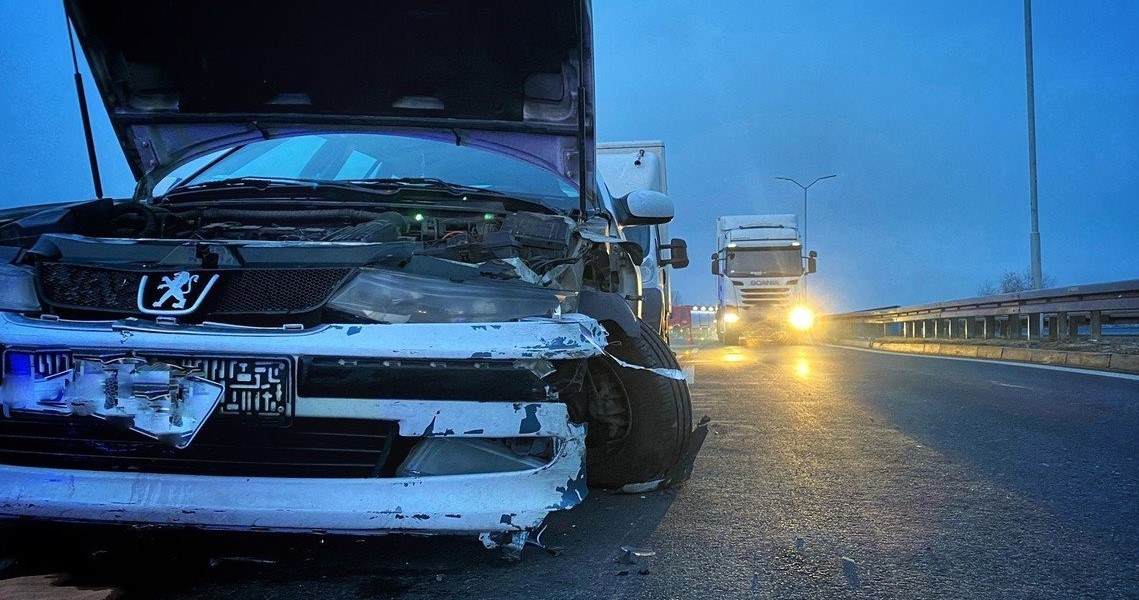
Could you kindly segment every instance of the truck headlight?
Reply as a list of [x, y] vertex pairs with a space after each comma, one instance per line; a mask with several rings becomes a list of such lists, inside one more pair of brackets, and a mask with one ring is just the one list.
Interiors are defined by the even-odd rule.
[[740, 315], [736, 312], [724, 312], [723, 319], [726, 324], [732, 324], [737, 323], [740, 319]]
[[36, 291], [34, 271], [27, 267], [9, 264], [0, 264], [0, 311], [38, 311], [42, 308]]
[[815, 316], [812, 310], [804, 306], [796, 306], [791, 311], [788, 318], [791, 326], [796, 330], [803, 331], [810, 329], [814, 324]]
[[529, 285], [480, 281], [457, 281], [378, 269], [364, 269], [332, 297], [328, 304], [330, 309], [383, 323], [469, 323], [510, 321], [527, 317], [548, 316], [576, 310], [577, 292], [552, 290]]

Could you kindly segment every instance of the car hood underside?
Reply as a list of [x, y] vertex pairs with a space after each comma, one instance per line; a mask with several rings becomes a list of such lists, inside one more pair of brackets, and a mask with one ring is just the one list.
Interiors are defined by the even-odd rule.
[[[588, 2], [573, 0], [486, 3], [400, 0], [389, 2], [179, 2], [67, 0], [66, 6], [131, 168], [137, 178], [213, 150], [260, 139], [316, 131], [376, 131], [411, 130], [486, 147], [519, 157], [566, 177], [579, 175], [578, 148], [593, 148], [593, 91]], [[586, 178], [592, 173], [592, 150], [588, 150]]]

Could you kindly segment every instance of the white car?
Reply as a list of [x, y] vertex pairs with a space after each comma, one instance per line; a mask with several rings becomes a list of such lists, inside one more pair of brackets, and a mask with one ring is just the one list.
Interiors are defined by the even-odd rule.
[[669, 198], [651, 191], [611, 199], [598, 185], [594, 169], [592, 52], [588, 2], [321, 2], [283, 9], [277, 2], [214, 3], [71, 0], [65, 5], [138, 186], [134, 197], [10, 209], [0, 223], [0, 345], [3, 355], [0, 413], [0, 517], [247, 530], [342, 533], [479, 533], [486, 544], [516, 550], [549, 512], [574, 507], [592, 485], [639, 490], [678, 481], [695, 449], [688, 390], [666, 345], [635, 313], [641, 284], [619, 226], [662, 224], [673, 217]]

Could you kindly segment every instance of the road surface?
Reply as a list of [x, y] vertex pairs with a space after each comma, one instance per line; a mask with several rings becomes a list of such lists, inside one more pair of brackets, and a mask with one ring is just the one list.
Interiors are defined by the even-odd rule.
[[[696, 368], [693, 398], [696, 414], [712, 417], [711, 432], [690, 481], [681, 490], [630, 496], [595, 492], [579, 509], [552, 517], [541, 541], [563, 549], [557, 557], [530, 548], [520, 564], [507, 564], [472, 539], [390, 538], [367, 540], [235, 535], [112, 534], [38, 529], [6, 535], [2, 544], [21, 561], [0, 576], [67, 570], [79, 584], [121, 586], [129, 598], [527, 598], [1139, 598], [1139, 381], [1027, 367], [814, 346], [778, 346], [755, 349], [703, 349], [682, 359]], [[616, 563], [622, 544], [656, 552], [634, 564]]]

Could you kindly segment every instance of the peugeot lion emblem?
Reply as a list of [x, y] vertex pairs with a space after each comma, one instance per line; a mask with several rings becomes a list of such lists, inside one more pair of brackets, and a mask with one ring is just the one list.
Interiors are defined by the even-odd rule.
[[161, 315], [183, 315], [192, 313], [198, 308], [219, 277], [218, 273], [211, 275], [203, 285], [199, 286], [203, 276], [185, 271], [181, 271], [169, 276], [162, 276], [160, 281], [152, 285], [150, 275], [143, 275], [139, 285], [137, 303], [138, 308], [142, 313]]

